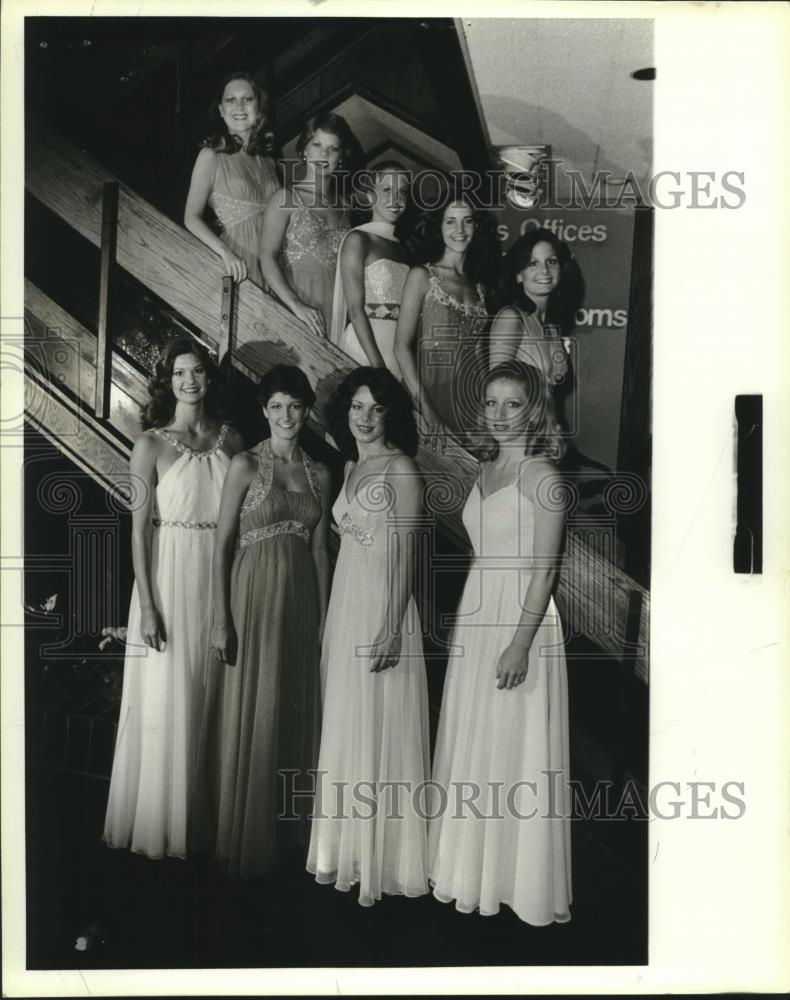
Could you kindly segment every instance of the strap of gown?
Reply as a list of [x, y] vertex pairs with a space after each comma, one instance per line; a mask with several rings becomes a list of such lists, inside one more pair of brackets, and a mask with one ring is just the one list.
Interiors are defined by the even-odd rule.
[[270, 492], [273, 480], [273, 457], [268, 439], [262, 446], [258, 452], [257, 473], [255, 478], [249, 488], [241, 507], [240, 516], [248, 514], [264, 502]]
[[308, 456], [304, 450], [300, 449], [300, 453], [303, 464], [310, 489], [318, 502], [321, 503], [321, 492], [319, 483], [312, 459]]

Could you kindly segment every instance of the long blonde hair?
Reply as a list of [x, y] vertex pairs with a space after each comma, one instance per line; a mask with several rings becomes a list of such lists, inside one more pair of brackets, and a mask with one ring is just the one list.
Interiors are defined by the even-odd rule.
[[[488, 372], [482, 383], [481, 392], [482, 398], [481, 402], [484, 408], [486, 391], [489, 385], [498, 380], [516, 382], [522, 386], [526, 395], [528, 408], [527, 427], [525, 433], [525, 456], [542, 456], [557, 462], [565, 455], [566, 447], [561, 426], [557, 418], [551, 388], [541, 371], [533, 366], [514, 359], [499, 364]], [[492, 436], [484, 434], [476, 451], [479, 461], [492, 461], [499, 455], [499, 446]], [[480, 425], [485, 426], [483, 413]]]

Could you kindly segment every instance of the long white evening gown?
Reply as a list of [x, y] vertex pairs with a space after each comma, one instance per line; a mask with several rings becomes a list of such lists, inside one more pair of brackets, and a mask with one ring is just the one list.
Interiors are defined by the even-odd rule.
[[[322, 650], [321, 668], [324, 705], [316, 800], [307, 865], [320, 883], [333, 883], [344, 892], [359, 882], [359, 903], [370, 906], [384, 893], [417, 896], [427, 892], [427, 822], [418, 800], [416, 809], [413, 797], [429, 776], [428, 697], [420, 627], [415, 603], [412, 597], [404, 617], [401, 657], [397, 666], [377, 673], [370, 672], [371, 659], [364, 652], [377, 636], [386, 616], [389, 513], [384, 482], [386, 470], [359, 483], [366, 486], [348, 500], [345, 483], [332, 511], [343, 537], [334, 576]], [[391, 782], [405, 782], [400, 792]], [[376, 800], [375, 808], [364, 800]]]
[[[530, 649], [527, 679], [512, 690], [497, 690], [496, 671], [499, 656], [512, 639], [527, 591], [533, 547], [533, 506], [515, 482], [483, 498], [478, 481], [472, 489], [463, 512], [463, 522], [473, 543], [474, 557], [457, 614], [443, 696], [432, 778], [448, 795], [436, 797], [430, 811], [439, 813], [429, 827], [430, 877], [435, 897], [444, 902], [455, 900], [458, 911], [496, 914], [503, 902], [529, 924], [542, 925], [570, 920], [571, 882], [568, 699], [566, 664], [560, 619], [552, 599]], [[473, 805], [457, 807], [460, 799], [473, 797], [472, 788], [481, 790]]]
[[222, 448], [228, 425], [224, 425], [213, 448], [197, 452], [164, 430], [156, 431], [181, 452], [156, 486], [151, 569], [153, 596], [162, 617], [167, 642], [161, 653], [143, 645], [140, 636], [141, 613], [136, 583], [130, 605], [122, 698], [103, 839], [110, 847], [125, 847], [154, 859], [186, 856], [188, 819], [194, 782], [198, 733], [209, 652], [211, 614], [210, 585], [213, 543], [223, 484], [231, 459]]

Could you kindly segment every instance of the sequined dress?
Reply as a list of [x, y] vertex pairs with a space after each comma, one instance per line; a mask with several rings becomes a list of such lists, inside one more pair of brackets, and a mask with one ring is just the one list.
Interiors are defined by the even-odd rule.
[[476, 285], [478, 300], [474, 305], [466, 305], [444, 289], [440, 277], [432, 265], [426, 264], [429, 275], [429, 286], [423, 305], [417, 354], [418, 370], [422, 384], [427, 391], [439, 416], [450, 430], [461, 437], [476, 428], [479, 410], [478, 385], [480, 375], [485, 369], [483, 333], [487, 314], [482, 286]]
[[302, 195], [293, 187], [292, 192], [299, 204], [291, 213], [284, 237], [280, 255], [280, 266], [289, 285], [302, 302], [322, 312], [327, 333], [331, 328], [335, 277], [339, 249], [343, 238], [350, 228], [348, 213], [344, 212], [336, 226], [331, 226], [320, 212], [304, 204]]
[[[386, 258], [381, 258], [364, 267], [365, 293], [365, 308], [376, 343], [387, 367], [398, 379], [402, 378], [400, 367], [394, 356], [394, 340], [404, 285], [409, 269], [408, 265]], [[340, 338], [339, 347], [362, 365], [369, 365], [368, 360], [350, 321]]]
[[232, 154], [217, 152], [216, 157], [216, 171], [213, 186], [208, 201], [216, 216], [221, 228], [220, 237], [233, 253], [245, 260], [248, 270], [248, 276], [259, 285], [264, 285], [259, 259], [264, 213], [267, 203], [279, 184], [273, 161], [268, 157], [250, 155], [244, 149]]
[[162, 619], [167, 644], [161, 653], [144, 645], [140, 636], [141, 612], [137, 584], [133, 590], [129, 615], [122, 698], [103, 839], [110, 847], [128, 847], [155, 860], [168, 855], [183, 858], [187, 855], [189, 814], [195, 786], [195, 760], [209, 647], [210, 589], [205, 582], [210, 579], [214, 536], [223, 483], [231, 459], [222, 448], [227, 429], [224, 425], [212, 450], [195, 451], [165, 430], [154, 431], [181, 453], [156, 485], [150, 571], [153, 597]]
[[[387, 471], [361, 479], [357, 493], [348, 500], [345, 484], [332, 510], [341, 532], [341, 545], [334, 576], [321, 657], [323, 720], [318, 770], [320, 774], [307, 865], [320, 883], [331, 883], [344, 892], [359, 883], [359, 903], [368, 907], [384, 893], [416, 896], [427, 892], [427, 829], [424, 814], [414, 807], [412, 795], [429, 776], [428, 745], [428, 699], [420, 626], [413, 597], [404, 616], [402, 650], [397, 666], [374, 674], [367, 651], [386, 623], [389, 546], [387, 491], [383, 484]], [[393, 782], [408, 783], [399, 792]], [[374, 800], [374, 807], [362, 800]]]
[[267, 874], [290, 848], [306, 850], [310, 804], [303, 798], [295, 801], [295, 819], [277, 821], [277, 817], [287, 803], [278, 771], [296, 770], [295, 787], [303, 790], [311, 779], [307, 773], [316, 763], [320, 723], [319, 654], [319, 602], [317, 576], [309, 539], [321, 516], [320, 487], [310, 458], [301, 452], [310, 492], [285, 491], [273, 484], [273, 455], [268, 441], [259, 451], [257, 474], [246, 495], [241, 510], [238, 548], [231, 571], [231, 612], [238, 638], [238, 653], [235, 665], [225, 665], [211, 658], [199, 755], [201, 779], [211, 790], [204, 799], [210, 810], [195, 818], [195, 834], [202, 847], [216, 830], [215, 854], [231, 876], [250, 877]]

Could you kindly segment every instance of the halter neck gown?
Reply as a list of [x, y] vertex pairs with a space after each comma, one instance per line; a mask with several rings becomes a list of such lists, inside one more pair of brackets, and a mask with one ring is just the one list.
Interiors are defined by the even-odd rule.
[[[250, 877], [268, 874], [290, 849], [307, 849], [309, 802], [303, 797], [290, 801], [285, 781], [302, 791], [312, 781], [308, 771], [316, 765], [320, 725], [319, 650], [319, 602], [316, 570], [309, 539], [321, 516], [320, 488], [310, 457], [301, 453], [309, 487], [308, 493], [285, 490], [275, 486], [272, 448], [267, 440], [259, 451], [257, 472], [241, 507], [238, 549], [231, 569], [231, 612], [238, 638], [238, 653], [234, 666], [211, 660], [200, 750], [201, 779], [212, 790], [200, 800], [209, 806], [195, 821], [196, 837], [207, 847], [215, 831], [215, 855], [231, 876]], [[277, 821], [284, 808], [294, 808], [293, 819]]]
[[223, 426], [213, 448], [201, 452], [188, 447], [166, 430], [154, 430], [181, 453], [156, 485], [151, 552], [151, 578], [154, 600], [162, 618], [167, 642], [161, 653], [144, 645], [140, 637], [141, 611], [136, 582], [133, 591], [129, 615], [122, 698], [103, 839], [111, 847], [127, 847], [156, 860], [167, 855], [184, 858], [188, 848], [188, 821], [195, 790], [195, 763], [210, 637], [210, 581], [214, 535], [222, 489], [230, 458], [221, 448], [228, 428]]

